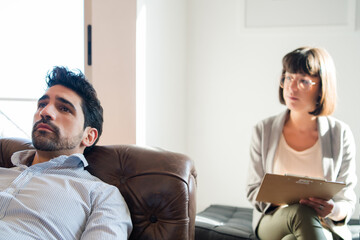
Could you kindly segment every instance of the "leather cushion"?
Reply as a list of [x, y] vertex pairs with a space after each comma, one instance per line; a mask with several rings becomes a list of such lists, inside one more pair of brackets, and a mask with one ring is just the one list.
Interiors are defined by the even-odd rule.
[[235, 207], [222, 205], [211, 205], [203, 211], [197, 214], [195, 224], [195, 240], [212, 240], [219, 239], [228, 240], [251, 239], [257, 239], [254, 234], [252, 228], [252, 209], [248, 208]]

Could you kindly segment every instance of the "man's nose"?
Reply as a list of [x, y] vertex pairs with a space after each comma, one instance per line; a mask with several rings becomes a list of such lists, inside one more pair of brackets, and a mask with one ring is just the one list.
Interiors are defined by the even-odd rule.
[[40, 114], [41, 117], [48, 120], [54, 120], [56, 116], [55, 110], [53, 106], [50, 105], [46, 105], [45, 107], [41, 109]]

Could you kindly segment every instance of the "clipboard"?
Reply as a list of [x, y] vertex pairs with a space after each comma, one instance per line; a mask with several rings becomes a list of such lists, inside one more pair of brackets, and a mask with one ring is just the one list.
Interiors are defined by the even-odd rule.
[[266, 173], [263, 179], [258, 193], [255, 201], [263, 202], [267, 202], [280, 205], [287, 204], [298, 203], [300, 199], [312, 197], [328, 200], [330, 199], [343, 188], [346, 187], [344, 183], [337, 182], [333, 182], [318, 178], [305, 177], [293, 175], [282, 175]]

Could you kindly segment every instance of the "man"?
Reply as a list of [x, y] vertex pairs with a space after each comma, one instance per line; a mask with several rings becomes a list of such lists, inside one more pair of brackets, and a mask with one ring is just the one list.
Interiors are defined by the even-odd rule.
[[83, 155], [84, 150], [92, 147], [97, 141], [102, 133], [103, 111], [94, 89], [81, 72], [77, 74], [62, 67], [55, 67], [47, 77], [48, 88], [44, 95], [38, 100], [37, 110], [34, 116], [34, 123], [32, 133], [32, 140], [35, 150], [31, 150], [14, 153], [12, 160], [15, 167], [10, 169], [0, 168], [0, 239], [127, 239], [130, 234], [132, 227], [129, 211], [125, 202], [117, 188], [103, 182], [86, 171], [87, 162]]

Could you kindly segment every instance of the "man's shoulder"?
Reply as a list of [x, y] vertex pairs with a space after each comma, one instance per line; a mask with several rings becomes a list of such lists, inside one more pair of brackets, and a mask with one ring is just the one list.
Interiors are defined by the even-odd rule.
[[105, 191], [111, 191], [118, 190], [118, 188], [117, 187], [106, 182], [96, 176], [93, 175], [85, 169], [84, 168], [84, 173], [83, 171], [84, 176], [87, 180], [91, 181], [94, 186], [94, 188], [95, 190], [100, 192]]

